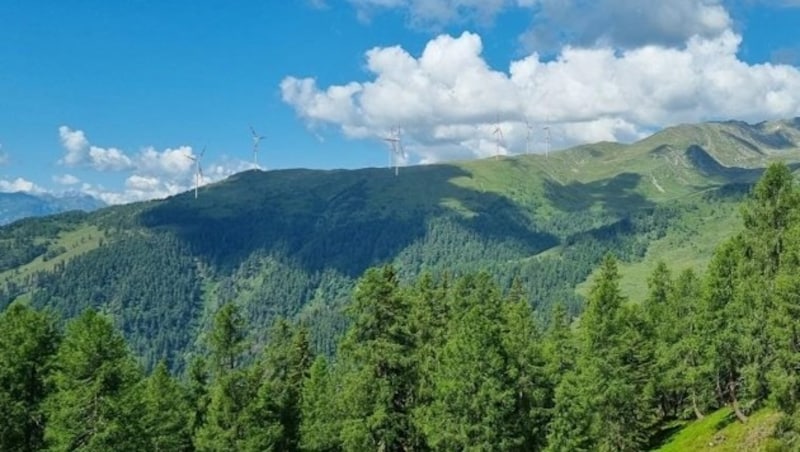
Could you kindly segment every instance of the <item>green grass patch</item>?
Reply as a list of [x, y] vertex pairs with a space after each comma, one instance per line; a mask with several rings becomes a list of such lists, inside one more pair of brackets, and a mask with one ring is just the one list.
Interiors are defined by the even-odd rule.
[[86, 225], [77, 229], [61, 232], [56, 239], [51, 241], [47, 252], [26, 264], [0, 273], [0, 285], [10, 281], [18, 283], [25, 281], [27, 277], [42, 271], [52, 271], [57, 265], [100, 246], [101, 241], [106, 239], [105, 234], [94, 225]]
[[709, 414], [701, 420], [676, 423], [666, 426], [662, 433], [665, 437], [663, 443], [654, 450], [661, 452], [713, 451], [718, 452], [726, 452], [741, 451], [754, 452], [766, 450], [767, 442], [781, 416], [779, 412], [767, 408], [757, 411], [751, 415], [747, 423], [742, 423], [737, 420], [729, 408], [724, 408]]

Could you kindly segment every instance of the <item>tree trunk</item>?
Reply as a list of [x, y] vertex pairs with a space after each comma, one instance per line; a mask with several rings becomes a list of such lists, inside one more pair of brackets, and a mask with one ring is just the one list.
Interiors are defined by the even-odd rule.
[[692, 400], [692, 407], [695, 415], [698, 420], [702, 420], [704, 417], [703, 413], [699, 410], [697, 403], [696, 396], [693, 391], [691, 398]]
[[742, 423], [746, 423], [748, 420], [747, 416], [742, 412], [736, 397], [735, 389], [736, 383], [734, 382], [729, 382], [728, 387], [730, 399], [731, 406], [736, 416]]

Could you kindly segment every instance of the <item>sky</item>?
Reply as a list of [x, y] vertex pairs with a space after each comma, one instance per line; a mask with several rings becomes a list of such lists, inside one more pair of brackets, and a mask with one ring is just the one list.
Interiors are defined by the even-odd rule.
[[[191, 189], [195, 181], [195, 159], [200, 158], [203, 185], [247, 169], [386, 167], [390, 162], [389, 137], [399, 133], [404, 153], [397, 158], [400, 164], [423, 164], [504, 154], [539, 153], [572, 145], [606, 140], [632, 142], [673, 124], [732, 119], [754, 122], [800, 116], [800, 0], [242, 0], [14, 1], [0, 1], [0, 191], [60, 194], [82, 192], [114, 204], [164, 197]], [[251, 127], [261, 136], [255, 164]]]

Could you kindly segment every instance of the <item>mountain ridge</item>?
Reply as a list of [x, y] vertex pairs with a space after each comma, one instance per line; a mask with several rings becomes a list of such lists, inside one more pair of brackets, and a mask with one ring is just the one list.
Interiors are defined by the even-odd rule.
[[0, 192], [0, 226], [25, 218], [56, 214], [72, 210], [92, 211], [107, 206], [104, 202], [85, 194], [79, 193], [66, 193], [60, 196], [49, 194], [36, 194], [24, 192], [14, 192], [8, 193]]
[[[687, 265], [701, 264], [713, 243], [697, 243], [701, 227], [724, 228], [735, 218], [736, 205], [770, 160], [788, 160], [794, 169], [800, 161], [800, 139], [778, 149], [751, 138], [775, 125], [706, 124], [672, 127], [632, 144], [606, 143], [591, 144], [543, 155], [527, 155], [400, 168], [399, 177], [388, 169], [247, 171], [201, 188], [197, 200], [190, 191], [161, 200], [104, 208], [92, 213], [32, 219], [0, 229], [0, 246], [16, 250], [0, 264], [0, 307], [17, 298], [29, 298], [36, 306], [48, 306], [68, 317], [91, 305], [112, 313], [137, 351], [150, 365], [163, 357], [179, 368], [186, 354], [201, 346], [204, 328], [217, 305], [231, 300], [240, 304], [256, 329], [263, 329], [277, 316], [295, 317], [315, 329], [315, 346], [328, 350], [346, 321], [342, 311], [355, 280], [369, 266], [394, 261], [402, 278], [409, 280], [426, 271], [455, 273], [488, 270], [507, 288], [516, 277], [541, 315], [546, 317], [553, 303], [565, 303], [573, 315], [580, 311], [581, 295], [575, 288], [587, 279], [603, 255], [613, 251], [627, 266], [655, 260], [653, 244], [674, 243], [669, 252], [685, 251]], [[800, 137], [799, 120], [785, 121], [781, 137]], [[723, 240], [723, 234], [702, 239]]]

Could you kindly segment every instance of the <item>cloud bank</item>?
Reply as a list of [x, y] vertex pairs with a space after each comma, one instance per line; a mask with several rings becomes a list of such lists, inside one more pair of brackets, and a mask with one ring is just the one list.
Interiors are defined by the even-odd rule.
[[[569, 45], [562, 48], [554, 58], [546, 58], [535, 52], [511, 62], [507, 70], [493, 69], [482, 56], [483, 44], [479, 35], [467, 32], [459, 36], [441, 35], [429, 41], [420, 55], [415, 57], [399, 46], [374, 48], [366, 52], [367, 79], [320, 87], [312, 77], [287, 76], [281, 84], [282, 99], [313, 129], [335, 126], [348, 137], [378, 140], [397, 125], [403, 129], [407, 149], [417, 162], [433, 162], [455, 158], [484, 157], [499, 151], [503, 154], [523, 152], [527, 147], [541, 152], [544, 148], [544, 127], [550, 127], [554, 147], [605, 140], [632, 141], [668, 124], [728, 118], [754, 121], [800, 115], [800, 70], [794, 66], [775, 64], [748, 64], [737, 57], [742, 37], [727, 28], [730, 19], [716, 1], [677, 1], [707, 12], [693, 24], [685, 24], [685, 33], [663, 38], [664, 43], [637, 44], [639, 40], [608, 33], [610, 45], [596, 35], [592, 46]], [[499, 124], [506, 140], [500, 147], [492, 133]], [[665, 24], [686, 21], [679, 9]], [[531, 7], [547, 8], [551, 1], [530, 1]], [[532, 125], [534, 143], [526, 143], [528, 129], [525, 122]], [[690, 34], [680, 46], [669, 44]], [[615, 45], [621, 42], [630, 42], [630, 49]]]
[[[89, 169], [99, 172], [127, 172], [123, 190], [113, 190], [98, 184], [81, 183], [81, 191], [97, 198], [109, 204], [117, 204], [161, 198], [177, 194], [191, 189], [195, 184], [194, 167], [194, 160], [197, 156], [191, 146], [182, 146], [160, 150], [150, 147], [145, 147], [135, 154], [129, 154], [119, 148], [96, 146], [90, 143], [84, 131], [71, 128], [65, 125], [58, 129], [61, 144], [65, 152], [59, 162], [66, 167]], [[224, 160], [220, 163], [214, 163], [203, 169], [203, 175], [199, 185], [204, 185], [218, 181], [236, 172], [252, 168], [251, 164], [237, 160]], [[55, 182], [62, 185], [75, 185], [82, 182], [76, 177], [69, 174], [54, 177]]]

